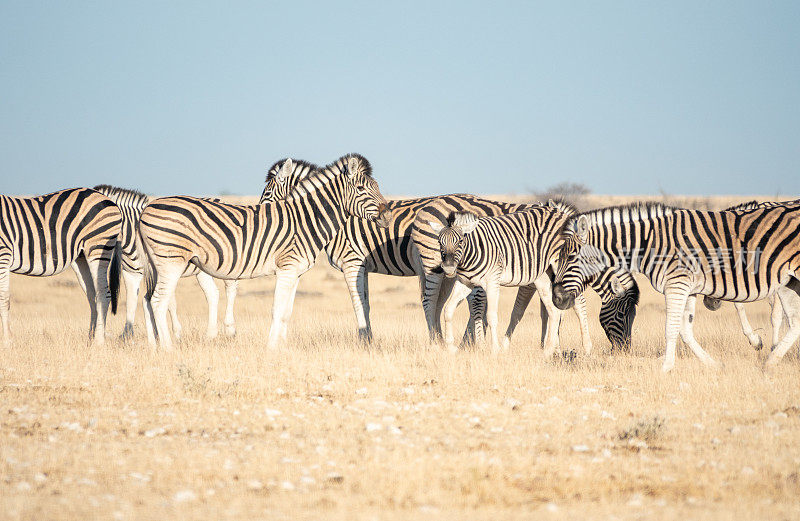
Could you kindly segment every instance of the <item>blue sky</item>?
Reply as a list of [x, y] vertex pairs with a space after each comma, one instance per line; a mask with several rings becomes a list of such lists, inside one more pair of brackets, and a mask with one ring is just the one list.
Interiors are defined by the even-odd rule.
[[369, 157], [383, 193], [421, 195], [453, 192], [522, 193], [566, 181], [585, 183], [596, 193], [753, 194], [800, 195], [800, 2], [374, 2], [169, 2], [0, 2], [0, 194], [44, 193], [65, 187], [110, 183], [159, 194], [259, 193], [267, 166], [288, 155], [323, 165], [352, 150]]

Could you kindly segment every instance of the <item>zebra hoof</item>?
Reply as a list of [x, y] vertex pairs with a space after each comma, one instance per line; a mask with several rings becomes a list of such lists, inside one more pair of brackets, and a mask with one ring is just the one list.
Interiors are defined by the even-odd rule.
[[230, 326], [226, 325], [225, 328], [225, 335], [229, 337], [234, 337], [236, 334], [236, 330], [235, 326]]
[[758, 342], [754, 343], [751, 340], [751, 344], [756, 351], [760, 351], [763, 347], [763, 342], [761, 338], [760, 337], [756, 337]]

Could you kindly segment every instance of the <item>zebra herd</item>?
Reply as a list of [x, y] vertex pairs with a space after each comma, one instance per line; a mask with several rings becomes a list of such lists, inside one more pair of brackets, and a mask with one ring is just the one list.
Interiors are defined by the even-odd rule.
[[[781, 203], [748, 203], [717, 212], [680, 209], [657, 204], [635, 204], [580, 213], [560, 200], [536, 204], [505, 203], [463, 194], [388, 201], [381, 194], [366, 157], [350, 153], [323, 167], [288, 158], [276, 162], [268, 171], [265, 186], [257, 205], [233, 205], [216, 199], [181, 196], [151, 199], [140, 192], [106, 185], [62, 191], [34, 198], [0, 197], [0, 308], [5, 342], [9, 342], [9, 272], [46, 277], [72, 266], [91, 306], [90, 340], [103, 343], [108, 306], [115, 312], [121, 278], [126, 287], [126, 320], [123, 336], [132, 335], [141, 281], [145, 279], [144, 312], [148, 341], [169, 350], [181, 331], [174, 293], [179, 278], [195, 275], [209, 304], [207, 336], [216, 337], [219, 293], [214, 278], [223, 279], [226, 289], [225, 335], [236, 334], [233, 310], [239, 279], [277, 275], [268, 345], [275, 348], [285, 339], [300, 276], [311, 268], [323, 249], [332, 265], [343, 273], [353, 304], [361, 340], [372, 341], [368, 281], [369, 273], [417, 277], [429, 336], [453, 352], [458, 349], [451, 324], [456, 307], [466, 298], [471, 316], [461, 343], [488, 341], [493, 352], [505, 350], [535, 291], [541, 296], [542, 343], [548, 358], [558, 349], [562, 311], [574, 306], [579, 319], [584, 350], [592, 350], [584, 293], [587, 284], [601, 296], [600, 323], [614, 348], [628, 349], [640, 292], [632, 272], [642, 273], [665, 296], [667, 311], [665, 372], [673, 368], [678, 334], [703, 363], [717, 365], [693, 337], [697, 294], [712, 311], [724, 300], [735, 302], [747, 339], [758, 349], [762, 343], [748, 323], [741, 303], [770, 298], [773, 305], [773, 349], [765, 364], [774, 366], [800, 335], [800, 200]], [[502, 341], [497, 331], [499, 287], [519, 288], [510, 321]], [[778, 335], [783, 314], [788, 318], [789, 330], [781, 339]]]

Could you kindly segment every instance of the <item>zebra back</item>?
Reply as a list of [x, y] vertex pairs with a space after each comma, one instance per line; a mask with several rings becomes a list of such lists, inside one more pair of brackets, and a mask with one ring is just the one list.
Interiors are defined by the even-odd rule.
[[271, 203], [246, 206], [221, 203], [190, 197], [175, 197], [152, 200], [141, 216], [141, 229], [146, 246], [159, 262], [168, 263], [170, 258], [184, 258], [186, 263], [193, 259], [213, 276], [225, 279], [251, 278], [271, 273], [278, 267], [296, 266], [300, 269], [312, 265], [317, 254], [340, 229], [347, 214], [357, 214], [365, 218], [379, 219], [383, 202], [377, 184], [370, 176], [368, 165], [360, 164], [354, 156], [345, 156], [323, 169], [304, 162], [286, 162], [286, 169], [310, 167], [315, 173], [301, 181], [288, 199]]
[[69, 266], [82, 252], [90, 260], [100, 257], [109, 259], [121, 229], [122, 217], [118, 208], [110, 199], [88, 188], [74, 188], [35, 197], [15, 197], [0, 195], [0, 263], [15, 273], [34, 276], [47, 276], [59, 273]]
[[800, 263], [800, 205], [765, 205], [753, 210], [712, 212], [674, 208], [656, 204], [639, 204], [597, 210], [572, 218], [567, 228], [569, 251], [557, 276], [565, 295], [580, 293], [583, 284], [601, 269], [611, 266], [641, 272], [648, 276], [656, 289], [663, 292], [666, 286], [680, 279], [691, 294], [697, 293], [724, 300], [749, 301], [762, 299], [788, 275], [796, 276]]

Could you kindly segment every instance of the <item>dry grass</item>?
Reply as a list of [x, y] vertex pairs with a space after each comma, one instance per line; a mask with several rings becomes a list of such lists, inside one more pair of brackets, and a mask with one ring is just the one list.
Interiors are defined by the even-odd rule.
[[[566, 518], [799, 518], [800, 510], [800, 364], [795, 348], [771, 375], [762, 373], [759, 357], [741, 334], [731, 305], [714, 314], [700, 310], [696, 336], [725, 367], [719, 373], [705, 369], [686, 352], [671, 375], [661, 375], [659, 358], [663, 343], [663, 300], [645, 281], [631, 355], [611, 356], [596, 318], [598, 298], [589, 298], [596, 352], [588, 358], [580, 352], [577, 321], [571, 313], [562, 328], [563, 346], [579, 350], [574, 362], [545, 363], [536, 344], [540, 320], [531, 312], [520, 326], [510, 352], [496, 358], [476, 350], [453, 356], [428, 348], [415, 280], [372, 276], [372, 308], [377, 344], [368, 349], [357, 344], [351, 306], [340, 275], [322, 263], [302, 279], [286, 350], [272, 352], [264, 349], [273, 279], [245, 281], [237, 308], [239, 334], [235, 340], [203, 340], [205, 303], [194, 280], [181, 281], [178, 294], [186, 335], [176, 353], [152, 353], [143, 343], [121, 344], [115, 341], [93, 350], [83, 343], [89, 314], [71, 273], [48, 279], [12, 278], [14, 345], [0, 352], [0, 519], [384, 519], [461, 518], [465, 519]], [[769, 329], [766, 304], [750, 305], [752, 323]], [[514, 292], [505, 290], [501, 317], [508, 317]], [[120, 316], [109, 323], [115, 337], [122, 329]]]

